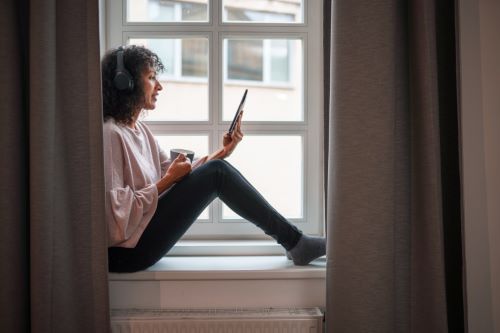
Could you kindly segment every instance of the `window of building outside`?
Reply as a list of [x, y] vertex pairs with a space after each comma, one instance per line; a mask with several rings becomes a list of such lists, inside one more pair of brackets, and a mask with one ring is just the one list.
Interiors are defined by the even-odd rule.
[[[322, 32], [322, 1], [300, 0], [108, 0], [106, 11], [106, 44], [108, 49], [127, 44], [139, 44], [148, 47], [159, 55], [166, 69], [159, 77], [164, 88], [159, 97], [156, 109], [147, 112], [142, 120], [151, 128], [163, 149], [182, 148], [193, 150], [199, 156], [205, 155], [221, 146], [222, 136], [228, 128], [244, 91], [248, 89], [243, 122], [245, 137], [233, 154], [228, 158], [277, 210], [306, 233], [321, 234], [323, 229], [322, 140], [323, 119]], [[265, 239], [263, 232], [240, 217], [217, 199], [206, 209], [184, 237], [186, 239]]]

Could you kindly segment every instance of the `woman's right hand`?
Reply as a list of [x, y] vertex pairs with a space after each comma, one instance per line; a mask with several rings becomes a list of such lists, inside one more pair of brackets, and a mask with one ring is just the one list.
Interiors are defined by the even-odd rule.
[[184, 154], [179, 154], [176, 159], [172, 162], [168, 168], [164, 177], [159, 180], [156, 184], [159, 195], [160, 194], [169, 188], [175, 183], [179, 181], [191, 172], [192, 169], [190, 161]]
[[183, 154], [179, 154], [166, 171], [165, 178], [170, 178], [174, 183], [179, 181], [192, 171], [190, 160]]

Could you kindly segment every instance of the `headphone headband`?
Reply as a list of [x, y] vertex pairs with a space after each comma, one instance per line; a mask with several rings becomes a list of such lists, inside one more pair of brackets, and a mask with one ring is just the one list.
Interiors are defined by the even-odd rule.
[[124, 68], [123, 57], [124, 50], [123, 47], [120, 46], [117, 53], [117, 71], [123, 71]]
[[115, 87], [119, 90], [124, 90], [130, 92], [134, 89], [134, 81], [132, 76], [126, 69], [124, 65], [124, 49], [121, 45], [117, 52], [117, 65], [113, 82]]

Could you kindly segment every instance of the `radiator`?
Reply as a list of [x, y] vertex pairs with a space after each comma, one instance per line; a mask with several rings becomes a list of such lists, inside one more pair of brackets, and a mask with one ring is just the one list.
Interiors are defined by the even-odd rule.
[[323, 315], [319, 308], [295, 309], [286, 309], [267, 308], [263, 309], [191, 309], [185, 310], [173, 309], [123, 309], [111, 311], [111, 327], [113, 333], [160, 333], [164, 332], [173, 333], [292, 333], [319, 333], [323, 331]]

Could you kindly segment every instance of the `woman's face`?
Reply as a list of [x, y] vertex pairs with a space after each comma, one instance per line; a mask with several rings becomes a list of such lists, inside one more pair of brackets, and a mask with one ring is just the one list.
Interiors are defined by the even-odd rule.
[[158, 91], [162, 90], [162, 86], [157, 79], [155, 70], [150, 67], [142, 74], [142, 81], [144, 93], [144, 104], [143, 109], [151, 110], [155, 109], [158, 93]]

